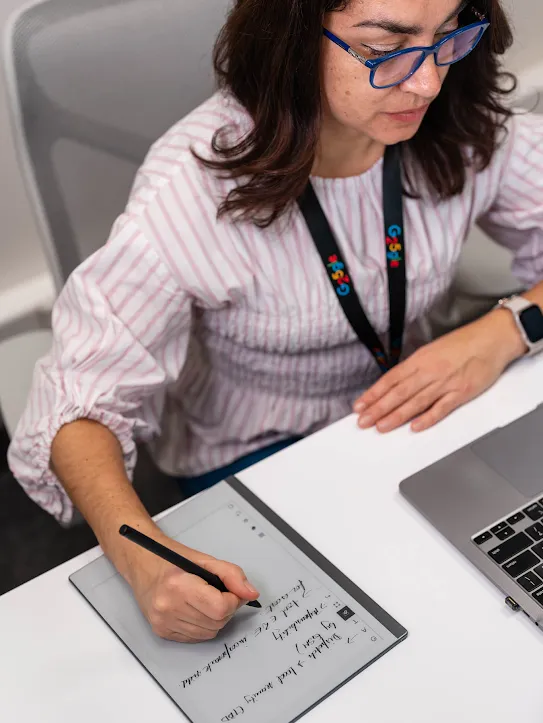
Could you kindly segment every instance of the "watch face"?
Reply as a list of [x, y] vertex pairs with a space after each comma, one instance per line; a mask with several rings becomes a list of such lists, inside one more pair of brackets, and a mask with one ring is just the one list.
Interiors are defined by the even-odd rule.
[[543, 314], [538, 306], [534, 305], [520, 313], [519, 318], [524, 328], [529, 341], [533, 344], [543, 340]]

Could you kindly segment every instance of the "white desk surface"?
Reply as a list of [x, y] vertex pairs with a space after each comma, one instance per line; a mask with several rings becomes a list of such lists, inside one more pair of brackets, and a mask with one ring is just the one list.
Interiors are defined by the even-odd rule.
[[[384, 723], [541, 723], [543, 719], [543, 635], [524, 615], [512, 613], [504, 604], [503, 596], [410, 507], [397, 491], [400, 480], [459, 447], [529, 411], [543, 401], [543, 358], [524, 361], [512, 368], [492, 390], [432, 430], [417, 437], [404, 428], [388, 436], [358, 430], [351, 416], [239, 475], [249, 487], [409, 630], [409, 638], [307, 715], [307, 723], [353, 722]], [[68, 575], [100, 554], [94, 549], [0, 598], [0, 721], [7, 723], [89, 723], [122, 721], [128, 723], [178, 723], [184, 717], [68, 581]]]

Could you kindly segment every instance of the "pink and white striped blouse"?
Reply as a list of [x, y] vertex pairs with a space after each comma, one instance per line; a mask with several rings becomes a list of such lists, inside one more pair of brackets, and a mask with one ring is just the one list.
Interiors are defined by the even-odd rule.
[[[263, 231], [250, 224], [216, 219], [217, 206], [232, 184], [201, 167], [190, 152], [191, 145], [201, 154], [210, 154], [210, 139], [217, 128], [230, 123], [239, 134], [248, 131], [251, 122], [246, 112], [228, 96], [216, 94], [155, 143], [136, 179], [125, 213], [115, 223], [108, 243], [73, 272], [54, 308], [54, 343], [51, 353], [38, 363], [28, 404], [8, 454], [11, 469], [29, 495], [59, 520], [68, 522], [73, 506], [49, 466], [51, 442], [61, 426], [84, 416], [102, 422], [119, 437], [129, 475], [135, 466], [135, 440], [148, 442], [161, 469], [173, 475], [195, 475], [222, 466], [253, 450], [292, 435], [306, 435], [348, 414], [355, 397], [378, 377], [375, 362], [355, 336], [343, 314], [299, 211]], [[511, 120], [509, 136], [485, 173], [471, 173], [462, 195], [441, 204], [409, 199], [405, 202], [408, 290], [405, 354], [424, 342], [423, 320], [431, 305], [450, 285], [462, 245], [476, 220], [498, 242], [514, 250], [516, 275], [529, 286], [543, 278], [543, 117], [524, 115]], [[385, 342], [389, 317], [382, 208], [382, 162], [360, 176], [337, 179], [313, 178], [313, 185], [337, 237], [370, 320]]]

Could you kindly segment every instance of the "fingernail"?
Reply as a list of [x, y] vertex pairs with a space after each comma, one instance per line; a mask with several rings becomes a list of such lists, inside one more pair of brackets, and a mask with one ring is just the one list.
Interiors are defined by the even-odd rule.
[[354, 407], [354, 411], [359, 413], [363, 411], [366, 407], [366, 405], [363, 401], [359, 401], [355, 403]]
[[248, 591], [251, 595], [259, 595], [259, 591], [255, 588], [248, 582], [246, 580], [245, 585], [245, 586]]
[[372, 426], [372, 421], [371, 416], [367, 415], [360, 418], [358, 423], [360, 427], [365, 428], [371, 426]]
[[380, 422], [376, 425], [379, 432], [385, 432], [389, 431], [392, 427], [392, 423], [385, 421], [384, 422]]

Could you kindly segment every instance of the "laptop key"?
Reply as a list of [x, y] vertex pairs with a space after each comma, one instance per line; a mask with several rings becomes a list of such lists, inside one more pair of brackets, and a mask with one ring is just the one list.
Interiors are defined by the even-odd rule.
[[543, 606], [543, 588], [542, 588], [536, 592], [532, 593], [532, 597], [542, 606]]
[[489, 540], [494, 536], [488, 531], [487, 531], [474, 538], [474, 540], [475, 544], [480, 545]]
[[517, 581], [526, 591], [530, 593], [536, 590], [543, 585], [543, 581], [532, 571], [530, 571], [525, 574], [520, 576]]
[[543, 542], [539, 542], [538, 544], [534, 545], [532, 549], [539, 557], [543, 559]]
[[525, 517], [524, 513], [518, 512], [507, 519], [507, 523], [511, 525], [513, 525], [517, 524], [522, 521]]
[[507, 527], [507, 523], [506, 522], [502, 522], [498, 524], [491, 528], [491, 532], [495, 534], [500, 531]]
[[541, 564], [534, 568], [533, 572], [536, 574], [543, 580], [543, 564]]
[[543, 523], [539, 522], [525, 529], [525, 531], [534, 541], [538, 541], [543, 540]]
[[532, 545], [533, 543], [530, 537], [523, 532], [521, 532], [505, 541], [488, 552], [489, 556], [498, 564], [500, 565]]
[[502, 568], [510, 575], [516, 578], [537, 565], [539, 561], [536, 555], [528, 549], [516, 557], [502, 565]]
[[507, 539], [515, 534], [514, 528], [507, 526], [505, 528], [501, 530], [496, 533], [496, 537], [500, 540], [504, 540]]
[[537, 521], [543, 518], [543, 507], [536, 502], [531, 505], [523, 510], [528, 517], [534, 521]]

